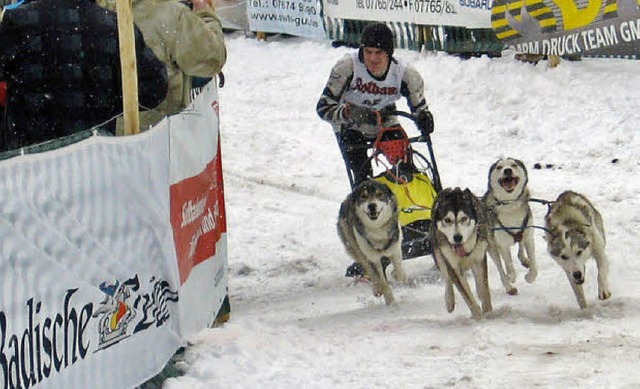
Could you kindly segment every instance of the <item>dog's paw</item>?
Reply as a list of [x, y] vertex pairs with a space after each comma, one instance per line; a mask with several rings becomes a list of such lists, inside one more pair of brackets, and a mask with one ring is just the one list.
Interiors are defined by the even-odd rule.
[[391, 294], [389, 294], [384, 296], [386, 306], [387, 305], [395, 305], [396, 303], [396, 301], [393, 295]]
[[408, 277], [404, 269], [400, 268], [398, 269], [394, 269], [391, 273], [392, 277], [398, 282], [402, 283], [406, 283], [408, 278]]
[[472, 316], [475, 320], [480, 320], [482, 317], [482, 311], [479, 306], [476, 305], [471, 307], [470, 308]]
[[451, 302], [446, 302], [446, 308], [448, 313], [452, 313], [454, 311], [455, 307], [455, 303]]
[[524, 278], [525, 278], [526, 282], [531, 284], [532, 283], [536, 280], [537, 276], [537, 270], [534, 268], [530, 268], [530, 269]]
[[506, 293], [509, 295], [514, 296], [518, 294], [518, 292], [517, 288], [512, 286], [506, 290]]
[[605, 289], [603, 289], [599, 290], [599, 299], [602, 300], [606, 300], [610, 298], [612, 294], [611, 295], [611, 291], [607, 288]]
[[449, 313], [453, 312], [455, 308], [455, 300], [452, 289], [446, 289], [445, 292], [445, 302], [446, 308]]

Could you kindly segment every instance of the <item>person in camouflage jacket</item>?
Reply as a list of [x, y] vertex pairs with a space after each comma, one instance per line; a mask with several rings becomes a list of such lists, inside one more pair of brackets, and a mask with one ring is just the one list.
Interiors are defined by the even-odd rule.
[[[227, 55], [221, 23], [210, 0], [193, 0], [185, 3], [174, 0], [133, 0], [133, 14], [134, 22], [141, 30], [145, 41], [167, 68], [169, 80], [169, 89], [165, 100], [157, 108], [140, 114], [140, 129], [146, 130], [167, 115], [176, 114], [185, 108], [190, 101], [191, 77], [211, 78], [220, 72], [226, 61]], [[98, 4], [109, 9], [115, 9], [115, 0], [98, 0]]]

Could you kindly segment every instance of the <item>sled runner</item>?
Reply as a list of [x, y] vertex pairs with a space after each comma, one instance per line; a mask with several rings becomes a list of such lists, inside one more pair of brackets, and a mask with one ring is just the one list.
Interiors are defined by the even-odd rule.
[[[399, 210], [399, 220], [402, 228], [403, 236], [402, 246], [403, 260], [431, 254], [432, 250], [429, 241], [429, 230], [431, 223], [431, 209], [437, 194], [442, 188], [429, 133], [410, 138], [401, 126], [381, 127], [376, 138], [365, 145], [351, 146], [340, 143], [341, 152], [344, 158], [351, 187], [355, 187], [355, 179], [358, 175], [359, 169], [366, 169], [367, 165], [355, 167], [350, 165], [346, 153], [354, 148], [364, 148], [368, 150], [369, 157], [365, 164], [372, 164], [374, 173], [372, 178], [387, 185], [397, 198]], [[361, 270], [354, 263], [347, 271], [347, 276], [356, 276], [361, 274]], [[410, 119], [415, 125], [415, 117], [409, 113], [395, 110], [392, 114]], [[418, 146], [426, 146], [429, 157], [417, 150]]]

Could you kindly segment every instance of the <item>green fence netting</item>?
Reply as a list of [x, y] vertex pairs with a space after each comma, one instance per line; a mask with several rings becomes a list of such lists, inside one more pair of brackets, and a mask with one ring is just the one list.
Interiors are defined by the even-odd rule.
[[76, 143], [93, 136], [113, 136], [112, 132], [99, 128], [95, 128], [93, 129], [85, 130], [77, 133], [45, 142], [28, 146], [18, 149], [0, 152], [0, 161], [15, 157], [21, 155], [39, 153], [56, 149], [67, 146], [71, 144]]
[[[454, 26], [431, 26], [402, 22], [385, 22], [393, 31], [396, 38], [396, 47], [419, 51], [423, 49], [433, 51], [440, 51], [467, 56], [486, 54], [490, 56], [498, 56], [505, 47], [497, 38], [492, 29], [470, 29]], [[325, 30], [329, 39], [349, 45], [357, 45], [363, 29], [375, 21], [337, 19], [324, 17]]]

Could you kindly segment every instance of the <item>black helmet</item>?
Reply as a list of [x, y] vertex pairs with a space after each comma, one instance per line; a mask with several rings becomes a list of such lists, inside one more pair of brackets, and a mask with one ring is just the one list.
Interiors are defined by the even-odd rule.
[[368, 47], [372, 47], [381, 49], [386, 52], [390, 58], [393, 54], [394, 48], [394, 40], [392, 32], [389, 27], [382, 23], [376, 23], [369, 25], [363, 30], [360, 46], [361, 48]]

